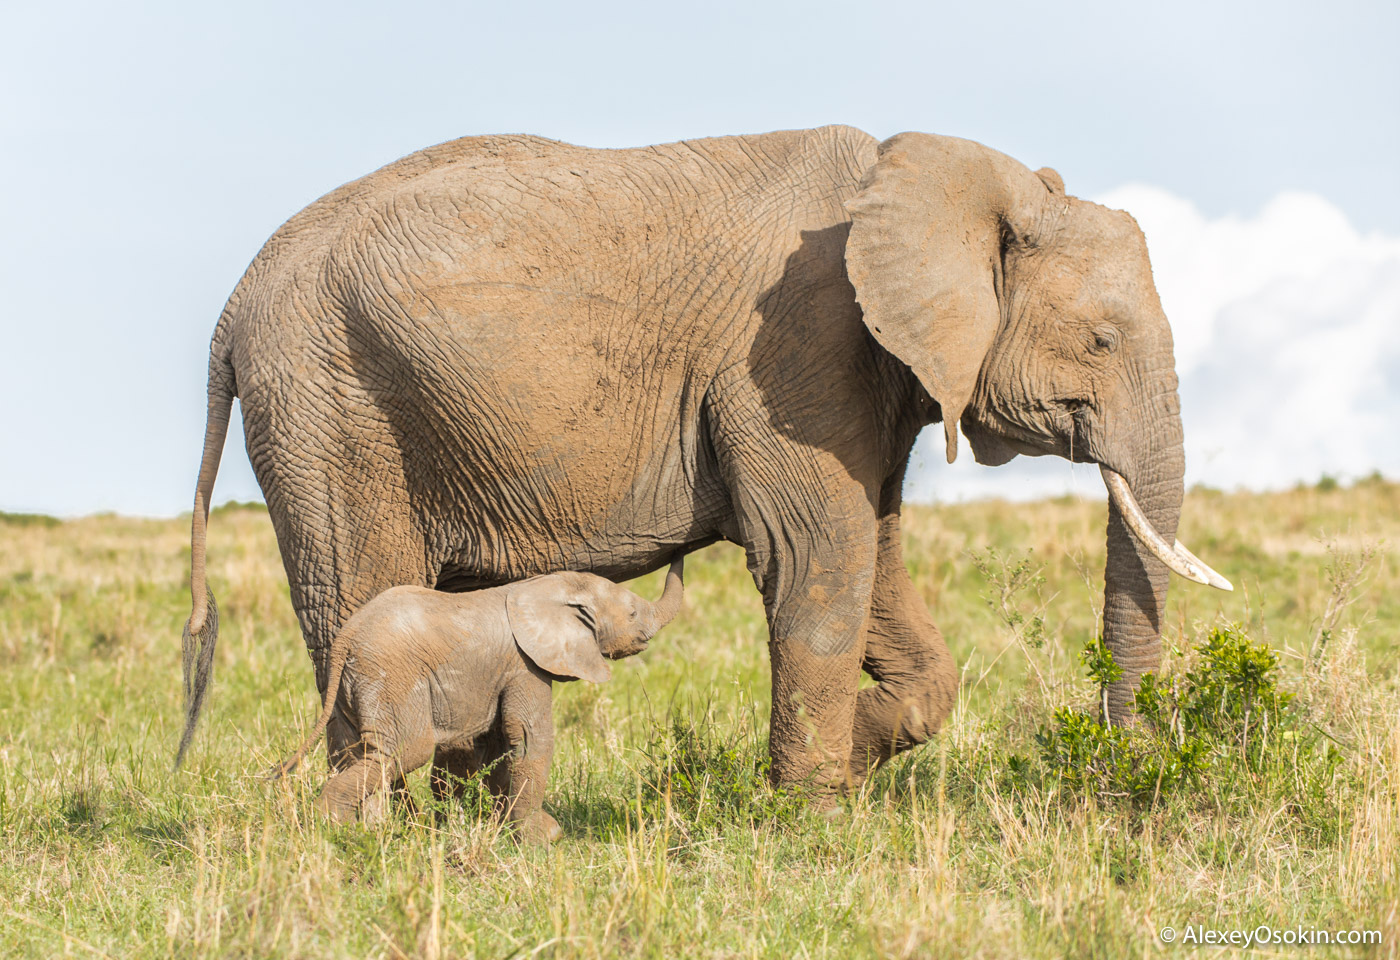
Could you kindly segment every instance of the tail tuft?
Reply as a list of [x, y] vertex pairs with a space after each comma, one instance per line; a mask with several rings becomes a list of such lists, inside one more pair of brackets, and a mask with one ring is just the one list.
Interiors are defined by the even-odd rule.
[[191, 618], [186, 622], [182, 639], [183, 679], [186, 721], [174, 766], [178, 769], [190, 745], [198, 718], [208, 694], [218, 629], [218, 612], [206, 578], [207, 521], [210, 502], [229, 423], [232, 402], [236, 394], [236, 382], [230, 362], [219, 345], [220, 331], [224, 329], [222, 317], [211, 350], [208, 389], [208, 410], [203, 450], [191, 519], [191, 566], [190, 587], [192, 603]]
[[295, 756], [287, 760], [277, 764], [270, 768], [264, 776], [264, 779], [272, 781], [280, 780], [297, 767], [300, 760], [300, 756]]
[[212, 591], [206, 590], [206, 609], [203, 626], [192, 633], [190, 620], [186, 622], [182, 637], [182, 669], [184, 696], [185, 726], [180, 740], [174, 767], [179, 768], [191, 743], [199, 716], [207, 698], [212, 673], [219, 622], [219, 613]]

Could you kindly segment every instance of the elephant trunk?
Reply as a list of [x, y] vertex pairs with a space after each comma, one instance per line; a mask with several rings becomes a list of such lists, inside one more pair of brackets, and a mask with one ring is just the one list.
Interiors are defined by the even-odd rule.
[[[1161, 627], [1168, 587], [1169, 561], [1174, 551], [1165, 545], [1174, 542], [1183, 496], [1184, 458], [1181, 423], [1174, 388], [1160, 398], [1125, 463], [1126, 476], [1106, 467], [1102, 470], [1109, 490], [1103, 626], [1103, 638], [1123, 673], [1107, 690], [1107, 714], [1112, 723], [1129, 722], [1134, 711], [1134, 696], [1142, 674], [1158, 669], [1161, 653]], [[1172, 567], [1187, 563], [1179, 556]]]
[[683, 583], [684, 555], [673, 560], [668, 572], [662, 596], [656, 603], [648, 605], [644, 612], [644, 633], [647, 640], [651, 639], [674, 618], [681, 608], [683, 597]]

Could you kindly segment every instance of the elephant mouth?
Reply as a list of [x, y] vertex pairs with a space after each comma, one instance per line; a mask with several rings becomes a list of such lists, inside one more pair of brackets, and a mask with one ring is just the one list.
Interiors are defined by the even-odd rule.
[[1097, 415], [1092, 400], [1069, 397], [1049, 401], [1055, 423], [1055, 441], [1059, 447], [1056, 454], [1076, 463], [1100, 463], [1101, 459], [1100, 453], [1095, 450], [1094, 437], [1099, 433]]
[[1039, 457], [1055, 456], [1078, 463], [1100, 463], [1104, 453], [1093, 440], [1101, 433], [1097, 412], [1091, 400], [1066, 397], [1048, 400], [1023, 410], [1010, 409], [978, 415], [972, 411], [965, 412], [960, 423], [962, 431], [969, 441], [980, 464], [999, 465], [1018, 455]]
[[637, 640], [625, 648], [619, 647], [605, 653], [606, 658], [613, 660], [619, 660], [634, 656], [643, 652], [649, 648], [649, 640]]

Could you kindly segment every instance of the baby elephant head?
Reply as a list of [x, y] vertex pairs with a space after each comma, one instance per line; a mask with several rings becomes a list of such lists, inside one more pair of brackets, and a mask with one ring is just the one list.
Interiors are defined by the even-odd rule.
[[588, 573], [562, 572], [523, 581], [508, 588], [506, 606], [512, 633], [519, 648], [540, 668], [559, 677], [584, 679], [594, 683], [606, 682], [611, 672], [606, 660], [635, 655], [645, 649], [649, 640], [677, 614], [683, 601], [683, 556], [672, 562], [661, 599], [654, 604], [601, 577]]

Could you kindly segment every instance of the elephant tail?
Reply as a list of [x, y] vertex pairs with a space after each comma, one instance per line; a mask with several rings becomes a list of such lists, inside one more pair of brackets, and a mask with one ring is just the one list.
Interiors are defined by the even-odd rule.
[[293, 755], [269, 773], [269, 778], [278, 779], [295, 769], [323, 735], [333, 714], [343, 672], [350, 648], [350, 628], [346, 627], [332, 642], [329, 657], [329, 667], [321, 714], [312, 730]]
[[210, 501], [228, 428], [233, 398], [236, 394], [232, 367], [226, 357], [211, 356], [208, 386], [208, 406], [204, 444], [192, 516], [191, 550], [192, 554], [190, 585], [192, 601], [192, 612], [184, 627], [182, 639], [182, 665], [185, 723], [174, 766], [178, 770], [191, 743], [199, 716], [207, 697], [212, 673], [218, 629], [218, 611], [214, 596], [206, 582], [206, 532]]

